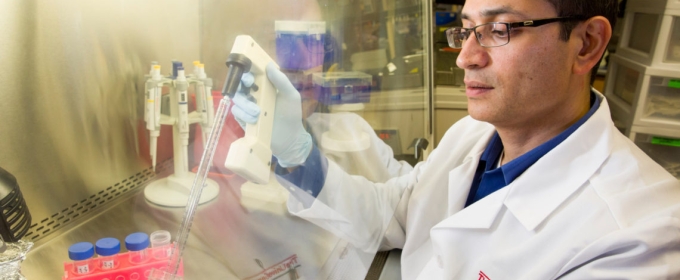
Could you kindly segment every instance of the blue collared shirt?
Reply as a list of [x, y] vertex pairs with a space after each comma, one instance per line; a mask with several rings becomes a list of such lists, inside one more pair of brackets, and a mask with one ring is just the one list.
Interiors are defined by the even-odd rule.
[[589, 111], [575, 123], [555, 137], [513, 160], [497, 168], [499, 159], [503, 149], [503, 144], [497, 132], [493, 136], [485, 150], [481, 156], [472, 184], [466, 203], [466, 207], [480, 200], [490, 194], [506, 186], [512, 182], [543, 156], [549, 152], [567, 138], [586, 121], [590, 118], [599, 107], [601, 102], [599, 97], [595, 94], [591, 92], [591, 107]]

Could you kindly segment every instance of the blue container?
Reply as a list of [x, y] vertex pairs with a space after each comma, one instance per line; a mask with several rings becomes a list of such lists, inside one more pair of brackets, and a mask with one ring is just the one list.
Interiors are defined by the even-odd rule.
[[69, 258], [73, 261], [74, 273], [79, 274], [87, 274], [91, 273], [94, 269], [91, 259], [94, 255], [95, 252], [93, 244], [89, 242], [82, 242], [71, 245], [68, 250]]
[[95, 243], [96, 249], [96, 253], [100, 256], [111, 256], [119, 253], [120, 251], [120, 243], [116, 238], [112, 238], [108, 237], [110, 238], [104, 238], [100, 239]]
[[372, 76], [362, 72], [331, 72], [329, 73], [315, 73], [312, 78], [315, 91], [315, 98], [320, 102], [324, 104], [331, 105], [357, 103], [366, 103], [370, 102], [370, 97], [372, 81]]
[[141, 232], [137, 232], [128, 235], [125, 239], [125, 246], [129, 253], [129, 258], [131, 263], [140, 263], [145, 262], [148, 258], [147, 259], [146, 248], [150, 245], [149, 236], [145, 233]]
[[275, 21], [277, 62], [282, 69], [287, 70], [307, 70], [322, 65], [324, 57], [325, 36], [325, 22], [307, 21]]
[[89, 242], [82, 242], [71, 245], [68, 250], [70, 260], [79, 261], [86, 260], [94, 256], [94, 246]]
[[95, 243], [95, 250], [99, 258], [99, 267], [104, 270], [114, 269], [116, 266], [116, 262], [115, 257], [120, 251], [120, 243], [118, 239], [109, 237], [100, 239]]

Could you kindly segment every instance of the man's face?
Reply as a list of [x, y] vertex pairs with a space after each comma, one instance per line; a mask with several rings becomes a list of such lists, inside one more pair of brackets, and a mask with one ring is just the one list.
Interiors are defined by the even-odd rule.
[[[457, 60], [457, 65], [465, 70], [465, 80], [469, 114], [475, 119], [488, 122], [498, 127], [525, 127], [549, 118], [565, 106], [564, 102], [570, 102], [575, 94], [569, 92], [568, 88], [571, 71], [571, 64], [576, 56], [575, 45], [560, 40], [560, 23], [551, 23], [541, 26], [516, 28], [511, 30], [509, 44], [499, 47], [487, 48], [480, 46], [473, 33], [464, 44]], [[558, 17], [554, 7], [545, 0], [467, 0], [463, 9], [463, 27], [468, 28], [490, 22], [513, 22]]]

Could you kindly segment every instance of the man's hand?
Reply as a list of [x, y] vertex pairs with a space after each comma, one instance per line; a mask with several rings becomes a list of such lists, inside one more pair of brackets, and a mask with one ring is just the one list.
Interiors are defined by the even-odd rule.
[[[299, 93], [292, 84], [287, 77], [272, 64], [268, 64], [266, 68], [267, 77], [278, 91], [273, 125], [271, 149], [273, 154], [278, 160], [279, 165], [283, 167], [293, 167], [302, 164], [306, 159], [312, 148], [312, 141], [311, 136], [304, 128], [302, 124], [301, 98]], [[249, 73], [245, 73], [241, 80], [241, 85], [239, 89], [232, 100], [233, 104], [231, 111], [237, 121], [245, 128], [245, 123], [253, 124], [258, 120], [260, 112], [259, 106], [254, 102], [252, 97], [248, 93], [248, 88], [254, 83], [254, 77]]]

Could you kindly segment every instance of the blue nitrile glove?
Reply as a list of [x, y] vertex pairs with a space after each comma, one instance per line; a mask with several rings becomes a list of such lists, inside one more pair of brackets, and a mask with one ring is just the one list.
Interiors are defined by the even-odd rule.
[[[297, 166], [305, 162], [312, 148], [312, 140], [311, 136], [304, 128], [302, 122], [302, 115], [301, 98], [299, 93], [285, 75], [271, 62], [266, 68], [266, 72], [269, 79], [278, 91], [275, 110], [271, 145], [272, 153], [278, 160], [279, 165], [283, 167], [290, 167]], [[237, 121], [243, 125], [243, 123], [255, 123], [259, 117], [260, 109], [258, 105], [252, 101], [252, 97], [248, 95], [247, 90], [253, 84], [254, 79], [251, 73], [245, 73], [241, 80], [241, 86], [232, 100], [233, 104], [231, 111]]]

